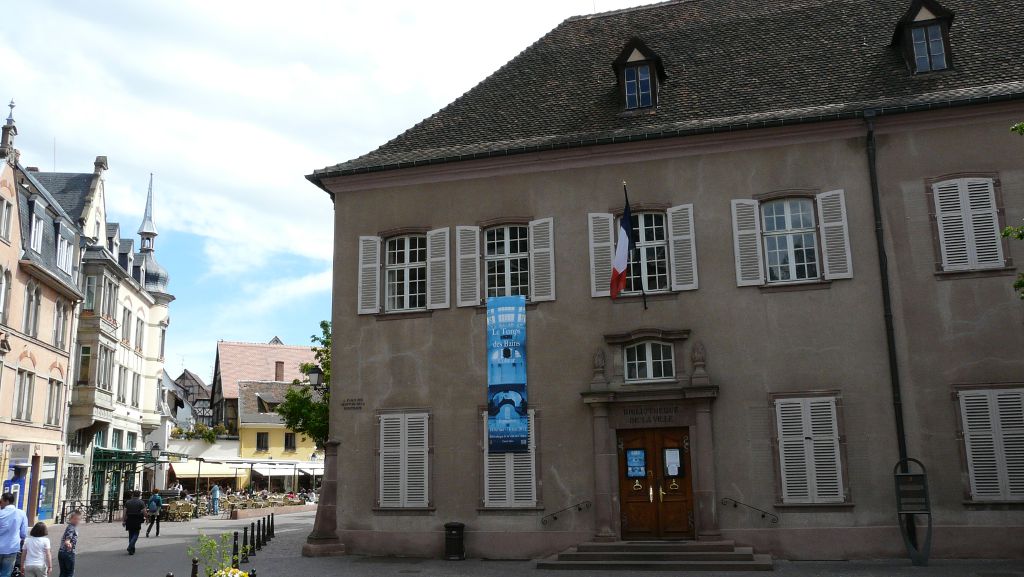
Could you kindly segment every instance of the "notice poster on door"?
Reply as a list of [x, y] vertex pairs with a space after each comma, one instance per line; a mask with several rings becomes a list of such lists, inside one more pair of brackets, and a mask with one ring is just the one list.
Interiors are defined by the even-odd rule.
[[487, 335], [488, 451], [492, 453], [527, 452], [529, 448], [529, 421], [527, 409], [526, 350], [526, 304], [524, 296], [490, 297], [487, 303]]

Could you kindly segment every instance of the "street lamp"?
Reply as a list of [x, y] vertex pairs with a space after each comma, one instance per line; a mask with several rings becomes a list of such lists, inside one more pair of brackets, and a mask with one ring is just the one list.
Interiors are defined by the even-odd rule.
[[158, 461], [161, 453], [160, 445], [154, 442], [151, 448], [150, 447], [150, 452], [151, 456], [154, 461]]
[[318, 387], [323, 385], [323, 380], [324, 374], [322, 370], [318, 365], [315, 365], [311, 368], [310, 368], [306, 374], [309, 380], [309, 384], [314, 387]]

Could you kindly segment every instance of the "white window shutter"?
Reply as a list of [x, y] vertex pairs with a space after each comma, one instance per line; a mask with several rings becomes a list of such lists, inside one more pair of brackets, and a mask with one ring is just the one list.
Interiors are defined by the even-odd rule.
[[812, 494], [809, 464], [807, 457], [804, 420], [804, 402], [800, 399], [777, 399], [776, 404], [778, 443], [782, 489], [782, 500], [786, 503], [811, 503]]
[[484, 424], [484, 506], [499, 508], [533, 507], [537, 504], [535, 415], [533, 410], [529, 410], [529, 429], [528, 452], [516, 453], [498, 453], [492, 454], [488, 451], [487, 432], [487, 413], [482, 413]]
[[942, 270], [966, 270], [970, 268], [970, 260], [968, 248], [968, 231], [965, 224], [964, 209], [959, 179], [937, 183], [933, 185], [933, 198], [935, 206], [935, 215], [939, 236]]
[[817, 206], [822, 242], [822, 253], [825, 279], [833, 279], [852, 278], [852, 264], [848, 222], [844, 191], [836, 190], [817, 194]]
[[430, 230], [426, 235], [427, 251], [427, 309], [444, 309], [450, 307], [450, 280], [449, 266], [450, 258], [450, 240], [449, 227]]
[[381, 238], [374, 236], [360, 236], [359, 241], [358, 304], [358, 314], [375, 314], [380, 312], [380, 287], [381, 265], [380, 256]]
[[488, 415], [486, 411], [482, 413], [484, 428], [483, 448], [484, 454], [484, 507], [506, 507], [509, 503], [509, 470], [506, 454], [496, 453], [490, 453], [488, 449]]
[[968, 225], [973, 241], [969, 248], [974, 266], [978, 268], [992, 268], [1004, 266], [1003, 246], [995, 198], [994, 181], [989, 178], [966, 178], [961, 181], [965, 200], [964, 205], [969, 211]]
[[615, 235], [613, 230], [614, 222], [613, 215], [604, 213], [589, 213], [588, 218], [590, 263], [591, 273], [591, 293], [592, 297], [610, 296], [610, 285], [614, 252]]
[[379, 507], [403, 507], [402, 491], [403, 483], [403, 415], [399, 414], [387, 414], [379, 416]]
[[995, 390], [966, 391], [959, 393], [972, 498], [979, 501], [992, 500], [1024, 501], [1024, 389], [993, 389]]
[[457, 279], [457, 307], [473, 306], [481, 305], [480, 272], [480, 228], [476, 226], [456, 226], [456, 243], [457, 261], [456, 265]]
[[410, 413], [405, 415], [405, 449], [406, 455], [404, 471], [405, 483], [405, 507], [429, 507], [429, 474], [428, 413]]
[[673, 291], [694, 290], [698, 288], [697, 259], [695, 244], [693, 204], [686, 204], [673, 207], [667, 210], [669, 250], [672, 274], [671, 287]]
[[741, 199], [733, 199], [732, 204], [732, 215], [734, 250], [737, 286], [744, 286], [760, 285], [764, 284], [764, 265], [762, 256], [761, 233], [759, 206], [757, 200]]
[[807, 399], [807, 411], [810, 433], [810, 455], [813, 465], [813, 498], [815, 503], [842, 503], [845, 499], [842, 477], [836, 399], [831, 397], [820, 397]]
[[553, 219], [549, 217], [529, 222], [530, 274], [530, 299], [534, 302], [555, 300], [555, 264], [554, 241]]
[[1024, 388], [1015, 390], [999, 390], [995, 392], [997, 412], [999, 416], [999, 438], [1003, 456], [1002, 460], [1006, 471], [1006, 500], [1024, 500]]

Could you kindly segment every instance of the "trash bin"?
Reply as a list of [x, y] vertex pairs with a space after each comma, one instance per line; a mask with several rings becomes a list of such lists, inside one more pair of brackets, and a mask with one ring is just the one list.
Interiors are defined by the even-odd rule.
[[445, 531], [445, 559], [450, 560], [465, 560], [465, 545], [464, 540], [465, 528], [465, 524], [458, 522], [451, 522], [444, 525]]

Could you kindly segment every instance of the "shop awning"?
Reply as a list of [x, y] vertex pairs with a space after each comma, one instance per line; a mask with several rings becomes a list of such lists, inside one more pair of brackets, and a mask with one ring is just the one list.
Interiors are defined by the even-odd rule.
[[253, 471], [258, 474], [265, 477], [289, 477], [299, 473], [299, 468], [290, 465], [286, 466], [282, 465], [275, 466], [259, 465], [253, 466]]
[[177, 478], [195, 478], [198, 474], [202, 478], [215, 478], [236, 477], [236, 468], [239, 475], [243, 475], [248, 468], [244, 466], [218, 463], [202, 462], [200, 467], [200, 461], [190, 461], [181, 463], [171, 463], [170, 466]]

